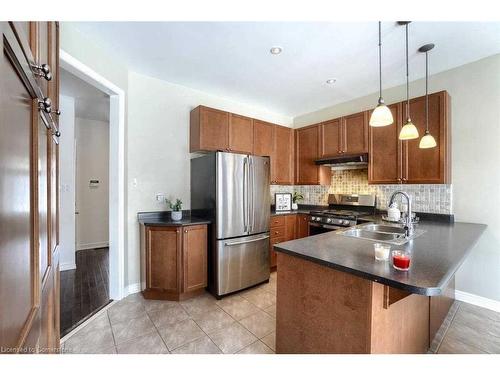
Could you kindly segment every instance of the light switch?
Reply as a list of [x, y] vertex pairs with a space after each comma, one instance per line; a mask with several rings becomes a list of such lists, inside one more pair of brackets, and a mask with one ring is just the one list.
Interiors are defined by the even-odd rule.
[[165, 195], [162, 193], [157, 193], [156, 196], [156, 201], [161, 202], [163, 202], [165, 198]]
[[138, 184], [137, 179], [138, 178], [133, 178], [133, 187], [137, 187]]

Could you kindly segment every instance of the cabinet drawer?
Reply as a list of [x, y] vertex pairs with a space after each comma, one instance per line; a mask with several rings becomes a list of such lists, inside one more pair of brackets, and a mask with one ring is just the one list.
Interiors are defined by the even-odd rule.
[[284, 226], [285, 224], [285, 216], [272, 216], [270, 225], [271, 229], [274, 229], [275, 227]]
[[285, 227], [283, 226], [281, 227], [277, 227], [271, 228], [270, 233], [271, 238], [280, 237], [284, 237], [285, 235]]

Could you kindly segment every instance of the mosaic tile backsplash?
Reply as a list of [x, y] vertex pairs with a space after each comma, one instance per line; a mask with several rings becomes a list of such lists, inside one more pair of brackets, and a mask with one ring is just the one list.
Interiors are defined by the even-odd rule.
[[303, 194], [304, 200], [300, 202], [301, 204], [322, 205], [328, 205], [328, 194], [334, 193], [353, 194], [376, 194], [377, 198], [377, 208], [383, 210], [387, 209], [387, 203], [393, 191], [402, 190], [408, 193], [412, 200], [414, 211], [419, 212], [446, 214], [452, 214], [452, 185], [439, 185], [431, 184], [409, 185], [368, 185], [368, 177], [367, 170], [363, 169], [360, 170], [354, 170], [332, 171], [332, 178], [330, 186], [309, 186], [301, 185], [295, 186], [275, 185], [271, 185], [271, 199], [274, 204], [274, 194], [278, 192], [287, 192], [292, 193], [296, 191]]

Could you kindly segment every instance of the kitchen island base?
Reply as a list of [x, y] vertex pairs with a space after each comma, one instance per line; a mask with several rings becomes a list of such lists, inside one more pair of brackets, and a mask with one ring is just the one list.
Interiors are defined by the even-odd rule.
[[[431, 297], [410, 293], [300, 258], [279, 252], [278, 254], [276, 344], [276, 353], [366, 353], [427, 353], [431, 339], [431, 320], [435, 320], [431, 306]], [[441, 303], [440, 315], [444, 310]]]

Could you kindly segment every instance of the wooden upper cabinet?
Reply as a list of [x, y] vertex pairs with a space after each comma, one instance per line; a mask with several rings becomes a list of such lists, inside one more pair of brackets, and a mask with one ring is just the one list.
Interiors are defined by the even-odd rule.
[[192, 226], [184, 227], [183, 232], [183, 246], [182, 250], [183, 256], [183, 292], [189, 292], [207, 287], [207, 229], [205, 225], [196, 225]]
[[320, 125], [316, 125], [303, 128], [296, 129], [296, 141], [295, 145], [296, 159], [296, 183], [300, 185], [329, 185], [331, 181], [331, 172], [329, 168], [316, 165], [315, 162], [319, 157], [320, 133]]
[[324, 158], [328, 157], [337, 156], [342, 153], [342, 119], [336, 119], [330, 120], [321, 124], [320, 127], [321, 134], [320, 135], [320, 158]]
[[288, 185], [292, 185], [294, 182], [294, 135], [293, 129], [276, 125], [274, 127], [274, 131], [273, 142], [274, 140], [273, 151], [271, 157], [271, 184]]
[[190, 112], [190, 152], [205, 151], [227, 151], [229, 147], [229, 118], [230, 114], [227, 112], [202, 106], [198, 106]]
[[182, 236], [180, 227], [146, 227], [146, 234], [147, 241], [146, 252], [146, 267], [147, 271], [146, 288], [162, 292], [179, 293], [180, 288], [179, 275], [178, 271], [181, 260], [181, 256], [180, 252], [182, 244], [181, 240]]
[[342, 120], [342, 153], [349, 154], [364, 153], [368, 152], [368, 111], [358, 113], [343, 117]]
[[392, 113], [394, 120], [394, 124], [382, 127], [369, 127], [369, 149], [368, 182], [371, 184], [397, 184], [402, 182], [402, 142], [398, 139], [401, 128], [402, 116], [402, 103], [398, 103], [388, 106]]
[[[451, 165], [450, 160], [451, 151], [448, 121], [449, 115], [449, 96], [446, 91], [442, 91], [429, 95], [429, 128], [430, 132], [434, 137], [437, 143], [437, 147], [426, 149], [419, 149], [419, 143], [421, 138], [424, 134], [426, 125], [425, 120], [425, 96], [410, 100], [410, 114], [412, 121], [418, 129], [419, 134], [419, 138], [414, 140], [404, 141], [403, 158], [403, 182], [413, 184], [438, 184], [449, 183], [450, 179], [450, 169]], [[406, 110], [403, 117], [406, 118]]]
[[228, 129], [229, 131], [228, 140], [229, 144], [228, 151], [235, 152], [239, 152], [249, 154], [253, 152], [254, 137], [253, 120], [254, 119], [230, 113], [229, 116], [229, 125]]
[[254, 137], [253, 154], [259, 156], [268, 156], [272, 157], [273, 151], [274, 142], [273, 138], [274, 136], [274, 129], [275, 125], [270, 123], [258, 120], [254, 120]]

